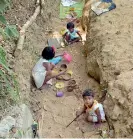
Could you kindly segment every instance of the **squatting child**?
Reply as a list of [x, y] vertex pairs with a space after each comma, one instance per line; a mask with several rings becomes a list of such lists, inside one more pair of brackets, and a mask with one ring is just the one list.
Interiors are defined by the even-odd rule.
[[78, 30], [75, 29], [75, 27], [74, 23], [70, 22], [68, 23], [67, 24], [67, 30], [65, 34], [64, 33], [63, 38], [68, 42], [66, 43], [70, 44], [80, 41], [78, 40], [82, 40], [82, 38]]
[[60, 60], [61, 59], [60, 57], [54, 58], [55, 56], [55, 51], [54, 47], [45, 47], [43, 51], [42, 52], [42, 56], [39, 60], [35, 65], [32, 71], [32, 76], [34, 80], [35, 84], [38, 89], [42, 89], [43, 86], [47, 83], [53, 78], [57, 78], [56, 77], [61, 75], [65, 73], [65, 71], [61, 72], [58, 74], [57, 75], [53, 74], [53, 72], [52, 71], [55, 66], [55, 64], [51, 62], [50, 61], [50, 60], [55, 61], [55, 62]]
[[107, 121], [105, 119], [105, 115], [103, 107], [103, 105], [97, 102], [94, 98], [94, 94], [92, 90], [89, 89], [84, 91], [82, 96], [84, 101], [84, 107], [79, 111], [77, 111], [77, 115], [79, 115], [84, 112], [85, 112], [87, 117], [86, 117], [89, 122], [94, 122], [92, 123], [101, 124], [99, 123]]

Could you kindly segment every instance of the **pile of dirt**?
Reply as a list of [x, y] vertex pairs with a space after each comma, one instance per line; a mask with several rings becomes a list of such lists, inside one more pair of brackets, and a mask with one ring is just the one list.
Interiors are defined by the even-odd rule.
[[89, 31], [87, 37], [86, 47], [88, 52], [87, 61], [87, 72], [94, 78], [99, 81], [103, 89], [107, 90], [106, 99], [104, 103], [105, 109], [108, 116], [111, 120], [114, 128], [116, 137], [132, 137], [133, 133], [133, 111], [132, 113], [133, 107], [133, 84], [132, 86], [133, 78], [133, 70], [132, 72], [133, 66], [133, 40], [132, 38], [133, 34], [132, 30], [133, 26], [132, 22], [133, 20], [132, 14], [133, 14], [131, 3], [133, 3], [129, 0], [128, 1], [122, 0], [114, 0], [117, 6], [115, 10], [104, 14], [98, 17], [92, 13], [91, 14], [90, 24], [88, 24]]

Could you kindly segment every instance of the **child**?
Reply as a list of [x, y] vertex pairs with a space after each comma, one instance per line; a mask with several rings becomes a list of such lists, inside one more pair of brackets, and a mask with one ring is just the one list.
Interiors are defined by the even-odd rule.
[[55, 78], [58, 76], [59, 76], [65, 73], [65, 71], [61, 72], [57, 75], [53, 75], [52, 73], [52, 69], [56, 66], [54, 64], [49, 62], [49, 60], [53, 59], [55, 55], [55, 51], [54, 47], [45, 47], [43, 51], [42, 52], [42, 56], [39, 60], [34, 67], [32, 71], [32, 75], [35, 82], [36, 87], [41, 89], [43, 85], [45, 85], [50, 79]]
[[87, 89], [89, 90], [85, 90], [82, 96], [83, 96], [84, 104], [84, 105], [83, 109], [77, 112], [77, 115], [79, 115], [84, 112], [86, 112], [87, 116], [87, 119], [89, 122], [93, 122], [99, 124], [102, 122], [106, 121], [105, 118], [105, 114], [103, 109], [103, 105], [99, 103], [95, 100], [94, 99], [94, 95], [92, 91], [93, 90]]
[[71, 43], [77, 42], [81, 39], [82, 41], [82, 38], [79, 32], [79, 31], [74, 28], [74, 24], [72, 22], [68, 22], [70, 23], [67, 23], [67, 31], [63, 36], [63, 37], [67, 42], [69, 44], [73, 44]]

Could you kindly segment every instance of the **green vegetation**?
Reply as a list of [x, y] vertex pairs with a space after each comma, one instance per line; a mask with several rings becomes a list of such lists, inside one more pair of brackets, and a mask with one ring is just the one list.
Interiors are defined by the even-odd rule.
[[[8, 105], [12, 105], [13, 104], [19, 100], [19, 91], [17, 82], [14, 74], [8, 67], [6, 56], [6, 52], [2, 46], [0, 46], [0, 103], [0, 109], [5, 109]], [[0, 0], [0, 37], [1, 35], [6, 42], [6, 39], [18, 38], [19, 36], [19, 34], [17, 30], [15, 25], [9, 25], [9, 24], [6, 20], [4, 16], [4, 12], [5, 12], [8, 7], [9, 9], [10, 4], [10, 0]], [[4, 44], [2, 45], [4, 46]]]
[[10, 25], [6, 20], [3, 14], [4, 14], [5, 11], [8, 7], [9, 9], [10, 4], [10, 0], [0, 0], [0, 22], [1, 24], [0, 29], [0, 33], [3, 37], [4, 39], [17, 38], [19, 37], [19, 34], [16, 28], [16, 25]]

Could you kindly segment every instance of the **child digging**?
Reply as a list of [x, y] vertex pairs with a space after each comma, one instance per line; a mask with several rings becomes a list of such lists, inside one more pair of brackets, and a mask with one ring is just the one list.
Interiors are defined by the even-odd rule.
[[83, 113], [84, 112], [86, 112], [86, 116], [88, 117], [86, 117], [88, 122], [92, 122], [99, 126], [100, 126], [101, 122], [105, 122], [106, 121], [105, 118], [105, 114], [103, 109], [103, 105], [99, 103], [95, 100], [94, 99], [94, 95], [92, 91], [92, 90], [89, 89], [84, 91], [82, 96], [84, 101], [84, 105], [83, 109], [82, 109], [79, 111], [77, 111], [77, 115], [79, 115]]
[[67, 23], [67, 31], [63, 36], [63, 37], [67, 42], [68, 44], [72, 44], [81, 40], [82, 40], [82, 38], [78, 30], [76, 30], [74, 24], [72, 22], [68, 22], [70, 23]]
[[48, 61], [54, 58], [55, 56], [55, 51], [54, 47], [45, 47], [43, 51], [42, 52], [42, 56], [39, 60], [34, 67], [32, 71], [32, 76], [34, 80], [35, 84], [38, 89], [42, 89], [42, 87], [46, 84], [48, 84], [51, 79], [54, 78], [55, 78], [65, 73], [65, 71], [63, 71], [56, 75], [53, 74], [52, 71], [55, 66], [55, 65]]

